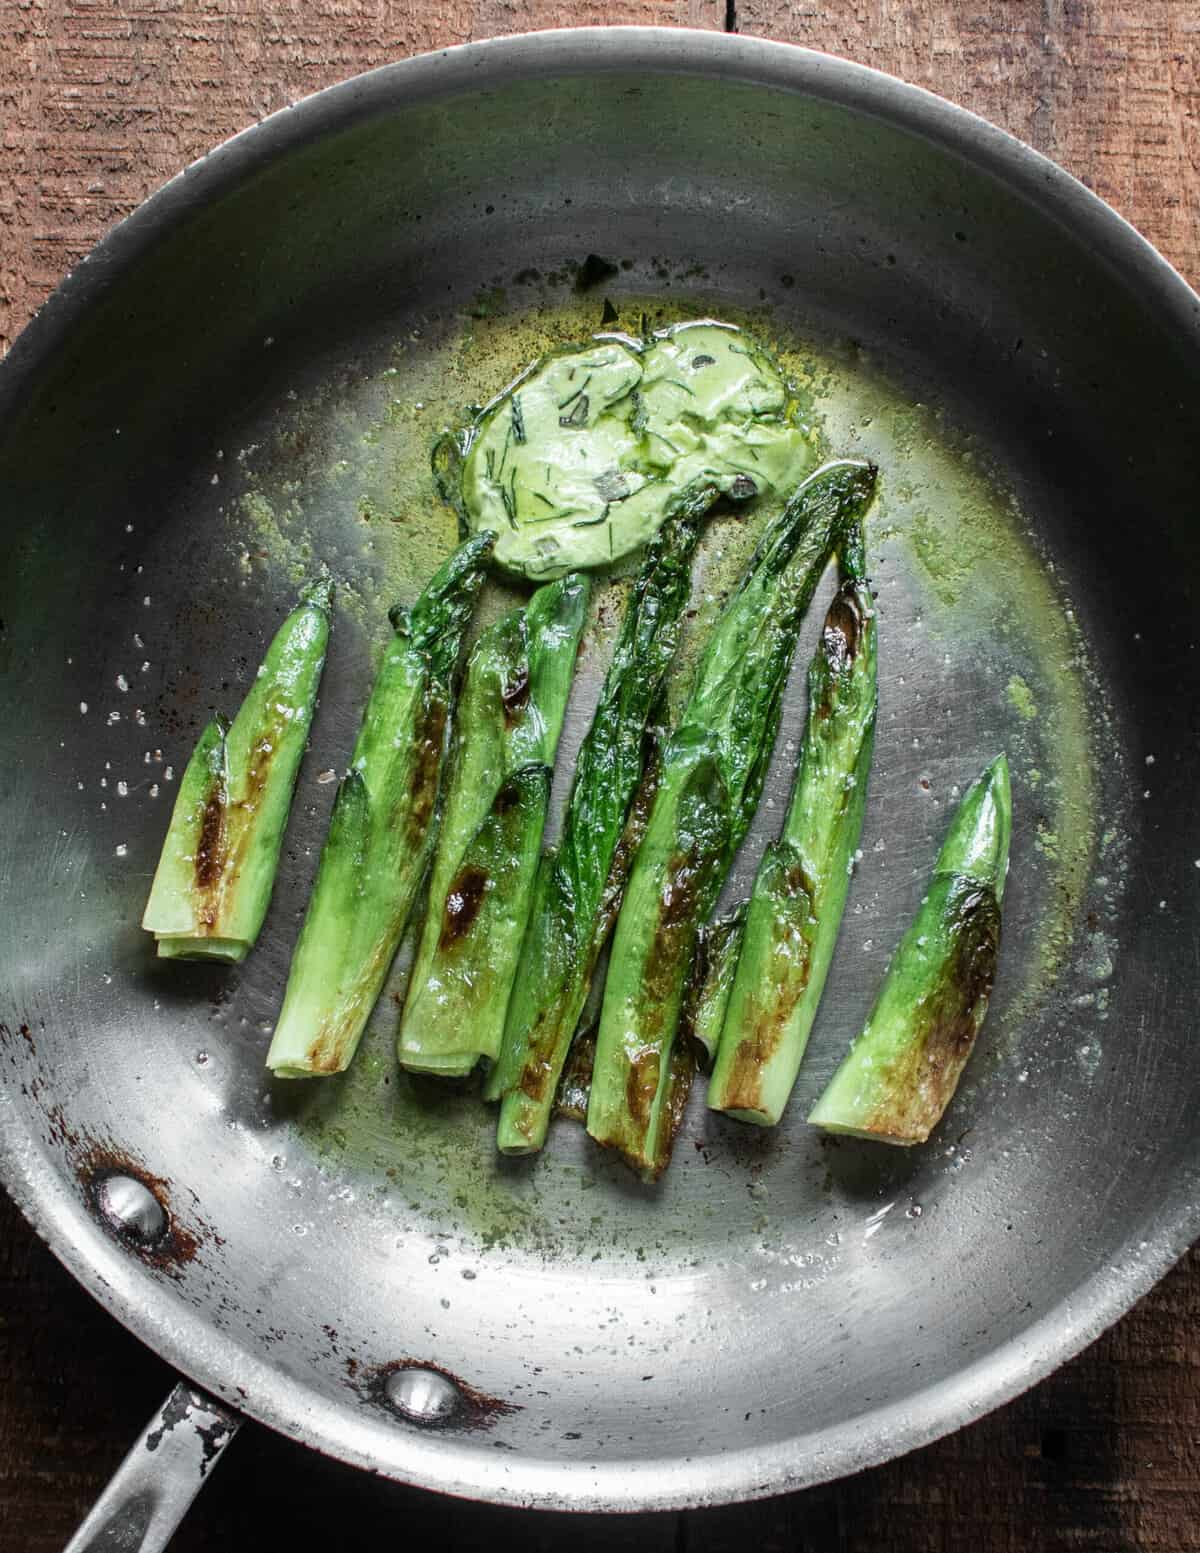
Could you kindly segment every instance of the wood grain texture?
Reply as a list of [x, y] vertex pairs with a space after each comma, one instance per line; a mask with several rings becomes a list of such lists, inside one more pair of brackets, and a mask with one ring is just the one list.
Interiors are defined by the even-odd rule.
[[[548, 0], [181, 0], [3, 0], [0, 20], [0, 355], [61, 278], [108, 228], [192, 160], [246, 126], [327, 85], [423, 50], [563, 24], [564, 6]], [[725, 0], [575, 0], [568, 17], [574, 25], [617, 23], [722, 28]]]
[[954, 100], [1006, 129], [1060, 163], [1133, 222], [1193, 284], [1200, 283], [1200, 5], [1183, 0], [1012, 0], [987, 6], [975, 0], [952, 4], [890, 0], [838, 0], [830, 5], [797, 0], [736, 0], [735, 24], [738, 31], [808, 45], [881, 69]]
[[[973, 108], [1054, 156], [1135, 222], [1193, 282], [1200, 280], [1199, 4], [1168, 0], [839, 0], [830, 4], [775, 0], [580, 0], [572, 7], [532, 0], [0, 0], [0, 351], [59, 279], [113, 222], [189, 161], [231, 132], [313, 89], [423, 48], [551, 24], [630, 21], [725, 26], [804, 43], [887, 69]], [[955, 1553], [1113, 1553], [1200, 1550], [1200, 1257], [1194, 1252], [1137, 1309], [1081, 1357], [1018, 1401], [952, 1438], [848, 1481], [759, 1505], [673, 1517], [526, 1517], [401, 1489], [316, 1457], [259, 1429], [237, 1441], [173, 1545], [178, 1553], [288, 1547], [338, 1553], [398, 1535], [466, 1550], [518, 1534], [529, 1551], [635, 1549], [653, 1553]], [[170, 1383], [169, 1369], [111, 1321], [58, 1266], [6, 1201], [0, 1200], [0, 1546], [15, 1553], [50, 1553], [60, 1547]]]

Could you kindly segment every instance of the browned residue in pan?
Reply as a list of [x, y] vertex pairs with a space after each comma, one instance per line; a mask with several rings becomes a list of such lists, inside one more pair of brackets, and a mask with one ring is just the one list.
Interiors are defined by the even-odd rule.
[[[154, 1173], [130, 1150], [96, 1136], [73, 1120], [60, 1101], [55, 1087], [41, 1071], [28, 1072], [31, 1059], [36, 1059], [36, 1049], [29, 1021], [22, 1021], [13, 1028], [0, 1022], [0, 1047], [8, 1048], [15, 1060], [15, 1036], [23, 1039], [28, 1053], [19, 1064], [25, 1074], [19, 1088], [37, 1104], [45, 1120], [45, 1142], [65, 1156], [87, 1207], [103, 1227], [149, 1267], [176, 1279], [206, 1244], [223, 1245], [223, 1238], [194, 1211], [199, 1202], [194, 1192], [174, 1186], [171, 1181]], [[143, 1184], [162, 1208], [167, 1223], [163, 1236], [149, 1244], [122, 1230], [102, 1208], [99, 1195], [105, 1181], [117, 1175], [131, 1178]], [[186, 1196], [192, 1200], [186, 1213], [181, 1210], [180, 1200]]]
[[500, 1418], [522, 1410], [521, 1405], [491, 1396], [466, 1382], [440, 1364], [407, 1356], [381, 1365], [365, 1367], [352, 1357], [345, 1362], [350, 1383], [364, 1400], [384, 1406], [391, 1413], [393, 1409], [387, 1400], [385, 1386], [390, 1377], [400, 1371], [415, 1369], [435, 1372], [449, 1381], [456, 1389], [463, 1403], [457, 1412], [443, 1422], [433, 1425], [439, 1429], [474, 1432], [489, 1429]]
[[[202, 1245], [200, 1234], [182, 1222], [172, 1206], [171, 1182], [152, 1173], [130, 1154], [118, 1148], [87, 1141], [72, 1164], [90, 1206], [107, 1229], [145, 1263], [177, 1279], [183, 1267], [195, 1259]], [[104, 1182], [116, 1175], [138, 1180], [157, 1201], [165, 1216], [167, 1227], [161, 1238], [147, 1244], [125, 1231], [103, 1212], [99, 1205], [99, 1195]]]

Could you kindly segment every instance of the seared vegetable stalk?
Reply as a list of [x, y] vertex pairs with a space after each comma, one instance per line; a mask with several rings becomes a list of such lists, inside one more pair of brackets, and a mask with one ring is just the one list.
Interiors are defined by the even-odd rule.
[[411, 610], [396, 608], [389, 613], [394, 632], [367, 705], [347, 775], [339, 787], [312, 894], [292, 962], [284, 1002], [266, 1063], [281, 1078], [342, 1072], [351, 1061], [398, 946], [432, 848], [442, 767], [462, 640], [482, 583], [493, 536], [484, 534], [467, 541], [442, 565]]
[[429, 893], [429, 904], [401, 1025], [398, 1050], [400, 1063], [408, 1069], [451, 1076], [466, 1076], [482, 1057], [493, 1063], [499, 1054], [508, 1004], [528, 919], [551, 786], [553, 765], [570, 689], [590, 589], [577, 572], [538, 590], [525, 610], [516, 610], [481, 635], [470, 657], [456, 719], [455, 743]]
[[718, 494], [714, 485], [701, 485], [682, 494], [672, 515], [649, 545], [627, 609], [593, 722], [580, 751], [559, 845], [542, 859], [531, 918], [509, 1007], [501, 1058], [485, 1091], [493, 1098], [503, 1097], [496, 1142], [503, 1153], [520, 1154], [538, 1151], [544, 1142], [559, 1081], [623, 887], [631, 847], [621, 845], [643, 774], [647, 724], [657, 703], [678, 639], [680, 622], [690, 591], [690, 569], [702, 519]]
[[556, 1096], [555, 1113], [585, 1125], [595, 1048], [595, 1028], [581, 1027], [572, 1043]]
[[861, 531], [842, 546], [843, 583], [827, 614], [822, 638], [808, 673], [808, 717], [790, 804], [779, 841], [768, 847], [758, 871], [749, 903], [744, 935], [708, 1095], [708, 1106], [754, 1124], [772, 1126], [779, 1121], [796, 1079], [830, 965], [844, 909], [852, 860], [861, 835], [876, 716], [876, 633], [873, 603], [864, 575], [865, 562]]
[[750, 567], [713, 633], [678, 728], [668, 743], [644, 841], [635, 861], [616, 929], [599, 1030], [588, 1114], [588, 1131], [598, 1142], [616, 1148], [633, 1168], [652, 1179], [666, 1166], [688, 1081], [685, 1044], [675, 1040], [686, 979], [694, 958], [698, 929], [711, 912], [731, 860], [752, 819], [777, 730], [781, 699], [799, 628], [820, 576], [848, 526], [859, 522], [874, 493], [875, 470], [864, 463], [842, 462], [828, 465], [806, 481], [765, 534]]
[[894, 955], [865, 1026], [809, 1116], [809, 1122], [831, 1132], [852, 1134], [898, 1145], [913, 1145], [926, 1140], [949, 1104], [986, 1013], [996, 967], [1011, 828], [1011, 799], [1007, 759], [1001, 754], [963, 797], [944, 841], [926, 897]]
[[694, 1044], [697, 1064], [704, 1071], [711, 1066], [717, 1051], [732, 990], [745, 929], [747, 904], [743, 902], [728, 916], [703, 928], [700, 934], [692, 980], [685, 998], [683, 1017], [683, 1031]]
[[256, 678], [231, 725], [219, 716], [207, 725], [184, 772], [142, 923], [156, 938], [160, 957], [242, 962], [256, 940], [270, 900], [293, 793], [316, 702], [328, 642], [333, 585], [327, 577], [310, 585], [276, 634]]

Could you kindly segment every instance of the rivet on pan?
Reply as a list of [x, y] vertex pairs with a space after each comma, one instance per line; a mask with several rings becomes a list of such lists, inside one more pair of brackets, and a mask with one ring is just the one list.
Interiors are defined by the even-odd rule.
[[96, 1192], [97, 1205], [105, 1218], [117, 1231], [143, 1244], [149, 1245], [159, 1240], [168, 1228], [167, 1214], [153, 1194], [142, 1182], [124, 1174], [113, 1174], [105, 1178], [99, 1185]]
[[416, 1367], [410, 1367], [395, 1371], [387, 1377], [384, 1387], [384, 1394], [390, 1405], [403, 1416], [413, 1422], [426, 1425], [438, 1425], [446, 1423], [456, 1415], [462, 1406], [462, 1395], [450, 1379], [437, 1371]]

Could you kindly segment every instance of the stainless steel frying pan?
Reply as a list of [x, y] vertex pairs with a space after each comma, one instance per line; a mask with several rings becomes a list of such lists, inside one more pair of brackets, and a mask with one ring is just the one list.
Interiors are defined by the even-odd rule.
[[[178, 1393], [127, 1470], [181, 1458], [173, 1489], [144, 1478], [115, 1488], [79, 1545], [128, 1520], [155, 1547], [239, 1414], [402, 1481], [511, 1504], [599, 1509], [701, 1505], [771, 1494], [876, 1463], [978, 1417], [1079, 1350], [1148, 1288], [1197, 1232], [1200, 819], [1196, 796], [1200, 301], [1134, 231], [1060, 170], [964, 111], [867, 70], [793, 48], [689, 32], [617, 29], [531, 36], [419, 58], [345, 84], [274, 117], [190, 168], [114, 232], [62, 287], [0, 367], [0, 690], [7, 785], [0, 852], [0, 1161], [8, 1188], [61, 1259], [115, 1315], [209, 1394]], [[395, 1006], [386, 999], [351, 1076], [319, 1086], [272, 1086], [261, 1062], [333, 789], [324, 779], [345, 760], [390, 595], [411, 592], [453, 535], [422, 473], [435, 422], [494, 389], [537, 341], [597, 325], [606, 299], [625, 322], [710, 313], [747, 318], [788, 353], [831, 448], [877, 456], [885, 483], [871, 544], [881, 617], [882, 721], [864, 843], [840, 951], [791, 1118], [774, 1134], [708, 1116], [699, 1088], [666, 1182], [644, 1189], [562, 1123], [542, 1160], [502, 1163], [476, 1099], [401, 1080], [390, 1061]], [[137, 924], [177, 776], [210, 706], [230, 707], [314, 554], [343, 577], [342, 610], [272, 912], [259, 949], [238, 971], [154, 964]], [[1001, 745], [1013, 760], [1017, 823], [1000, 981], [986, 1033], [944, 1127], [919, 1151], [823, 1145], [801, 1118], [853, 1032], [921, 887], [954, 794]], [[743, 889], [782, 809], [804, 696], [797, 676], [762, 812], [731, 888]], [[715, 526], [696, 585], [700, 629], [745, 532], [730, 518]], [[567, 753], [586, 721], [607, 640], [604, 617], [589, 635]]]

